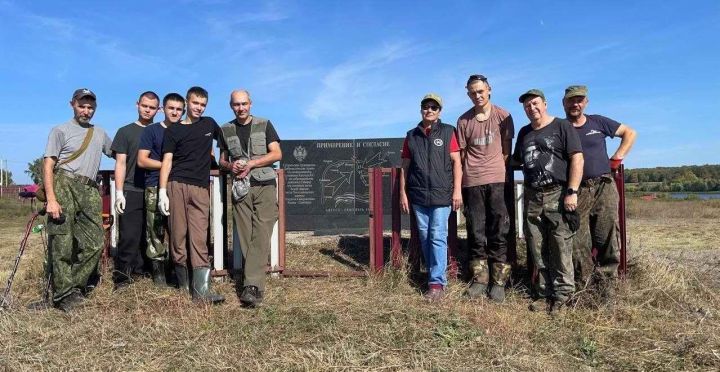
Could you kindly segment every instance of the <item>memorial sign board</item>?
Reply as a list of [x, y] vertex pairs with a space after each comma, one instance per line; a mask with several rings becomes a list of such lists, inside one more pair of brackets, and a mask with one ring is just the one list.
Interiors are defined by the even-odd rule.
[[[284, 156], [279, 166], [285, 170], [286, 231], [311, 230], [326, 233], [355, 232], [368, 229], [369, 188], [368, 183], [368, 168], [381, 167], [399, 167], [401, 163], [400, 155], [404, 138], [383, 138], [379, 139], [312, 140], [283, 140], [280, 144]], [[390, 223], [390, 206], [389, 177], [385, 177], [384, 210], [386, 217], [386, 226]]]

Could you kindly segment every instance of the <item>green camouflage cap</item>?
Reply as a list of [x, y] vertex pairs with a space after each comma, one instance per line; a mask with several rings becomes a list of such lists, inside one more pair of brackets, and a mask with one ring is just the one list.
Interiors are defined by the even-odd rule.
[[522, 103], [529, 97], [533, 96], [534, 97], [541, 97], [544, 102], [546, 100], [543, 92], [539, 89], [530, 89], [519, 97], [519, 102]]
[[565, 93], [564, 97], [565, 99], [577, 96], [583, 96], [583, 97], [587, 96], [588, 90], [587, 86], [581, 85], [572, 85], [565, 89]]
[[427, 100], [431, 100], [435, 101], [442, 109], [442, 100], [440, 96], [434, 93], [427, 93], [429, 94], [425, 95], [421, 101], [421, 104]]

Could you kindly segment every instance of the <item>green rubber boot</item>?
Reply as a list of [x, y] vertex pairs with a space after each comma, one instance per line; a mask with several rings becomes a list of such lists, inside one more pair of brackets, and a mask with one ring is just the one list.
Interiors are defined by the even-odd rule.
[[213, 304], [219, 304], [225, 301], [224, 296], [212, 292], [210, 288], [210, 267], [204, 267], [202, 268], [193, 268], [192, 289], [192, 298], [194, 302], [201, 302]]

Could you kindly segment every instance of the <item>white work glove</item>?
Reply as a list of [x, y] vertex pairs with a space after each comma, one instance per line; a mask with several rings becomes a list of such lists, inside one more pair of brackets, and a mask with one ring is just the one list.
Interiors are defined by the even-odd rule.
[[169, 216], [169, 199], [167, 193], [167, 189], [163, 188], [160, 188], [158, 192], [158, 208], [161, 213], [166, 216]]
[[126, 200], [124, 196], [123, 190], [116, 190], [115, 195], [115, 202], [114, 207], [117, 214], [123, 215], [126, 204]]

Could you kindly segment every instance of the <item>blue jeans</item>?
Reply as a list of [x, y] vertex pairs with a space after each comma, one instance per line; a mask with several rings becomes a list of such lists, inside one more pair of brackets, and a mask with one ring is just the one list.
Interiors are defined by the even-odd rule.
[[447, 250], [448, 220], [451, 210], [451, 206], [431, 206], [429, 207], [413, 204], [413, 209], [415, 214], [421, 247], [424, 258], [429, 274], [428, 284], [441, 284], [444, 288], [447, 284], [446, 272], [447, 262]]

